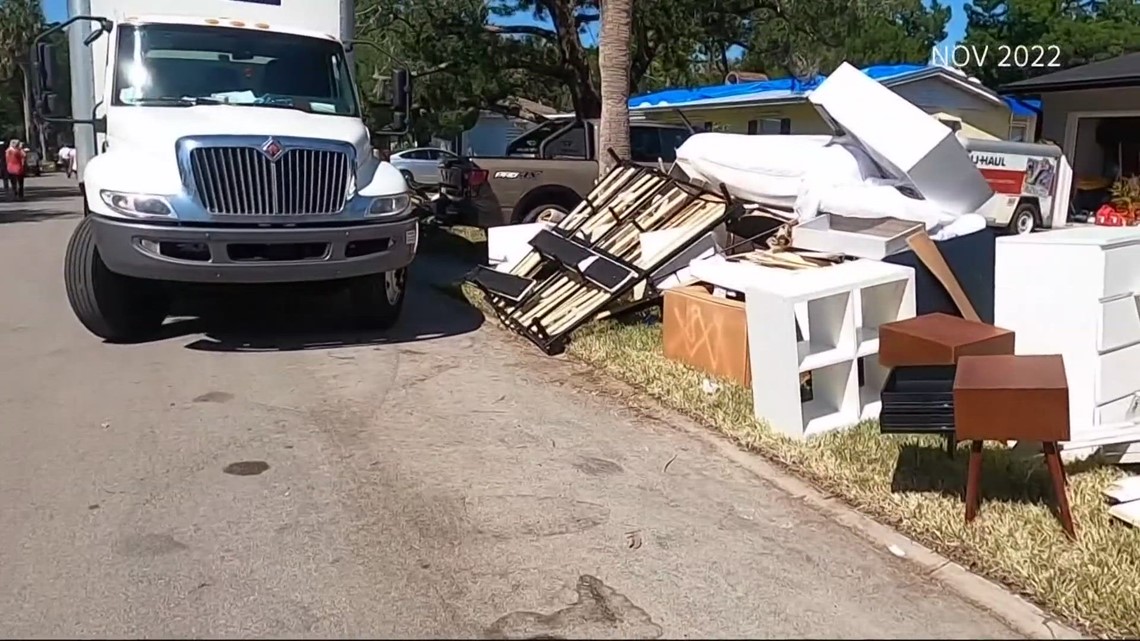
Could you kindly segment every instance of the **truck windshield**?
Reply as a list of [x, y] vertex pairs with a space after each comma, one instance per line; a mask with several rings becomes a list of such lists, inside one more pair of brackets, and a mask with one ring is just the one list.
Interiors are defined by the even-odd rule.
[[118, 30], [117, 53], [112, 100], [113, 105], [186, 106], [201, 104], [226, 104], [289, 108], [312, 112], [351, 116], [359, 116], [357, 97], [342, 47], [335, 41], [305, 36], [227, 27], [165, 24], [121, 25]]

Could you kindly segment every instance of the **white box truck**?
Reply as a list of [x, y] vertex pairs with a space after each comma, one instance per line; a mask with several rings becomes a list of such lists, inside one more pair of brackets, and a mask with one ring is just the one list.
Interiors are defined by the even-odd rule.
[[[172, 283], [283, 283], [325, 281], [348, 288], [357, 319], [371, 327], [387, 328], [396, 321], [404, 300], [406, 269], [416, 253], [419, 231], [403, 176], [373, 153], [350, 57], [354, 18], [353, 0], [69, 0], [70, 19], [38, 37], [32, 53], [37, 69], [37, 111], [43, 120], [73, 124], [85, 213], [66, 250], [65, 281], [70, 304], [81, 323], [94, 334], [110, 342], [139, 341], [157, 330], [167, 318]], [[71, 117], [61, 117], [56, 105], [52, 39], [67, 32], [70, 53]], [[410, 73], [403, 68], [393, 73], [392, 108], [401, 124], [410, 104]]]

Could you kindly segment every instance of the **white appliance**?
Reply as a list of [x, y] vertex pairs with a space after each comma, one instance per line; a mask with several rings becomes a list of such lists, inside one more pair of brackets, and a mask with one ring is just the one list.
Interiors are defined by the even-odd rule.
[[999, 238], [996, 247], [995, 280], [995, 325], [1015, 332], [1016, 354], [1062, 354], [1070, 389], [1071, 440], [1065, 449], [1067, 458], [1083, 457], [1099, 450], [1122, 463], [1140, 462], [1140, 228], [1090, 226]]

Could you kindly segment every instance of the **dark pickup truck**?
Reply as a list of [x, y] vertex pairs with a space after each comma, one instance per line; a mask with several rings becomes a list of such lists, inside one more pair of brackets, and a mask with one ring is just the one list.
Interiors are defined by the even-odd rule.
[[[458, 158], [441, 163], [441, 192], [436, 214], [445, 221], [484, 228], [543, 220], [556, 221], [569, 212], [591, 191], [598, 176], [596, 121], [568, 120], [550, 120], [510, 142], [505, 157]], [[676, 150], [691, 134], [687, 127], [662, 123], [634, 122], [631, 126], [631, 160], [644, 164], [670, 163], [675, 160]]]

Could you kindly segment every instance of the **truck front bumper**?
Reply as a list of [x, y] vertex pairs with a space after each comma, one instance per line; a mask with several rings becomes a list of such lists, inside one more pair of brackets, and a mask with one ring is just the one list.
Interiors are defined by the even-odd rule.
[[104, 263], [112, 272], [133, 277], [167, 281], [206, 283], [276, 283], [333, 280], [380, 273], [405, 267], [412, 262], [418, 243], [418, 222], [414, 217], [360, 225], [320, 227], [208, 227], [153, 224], [91, 215], [97, 247]]

